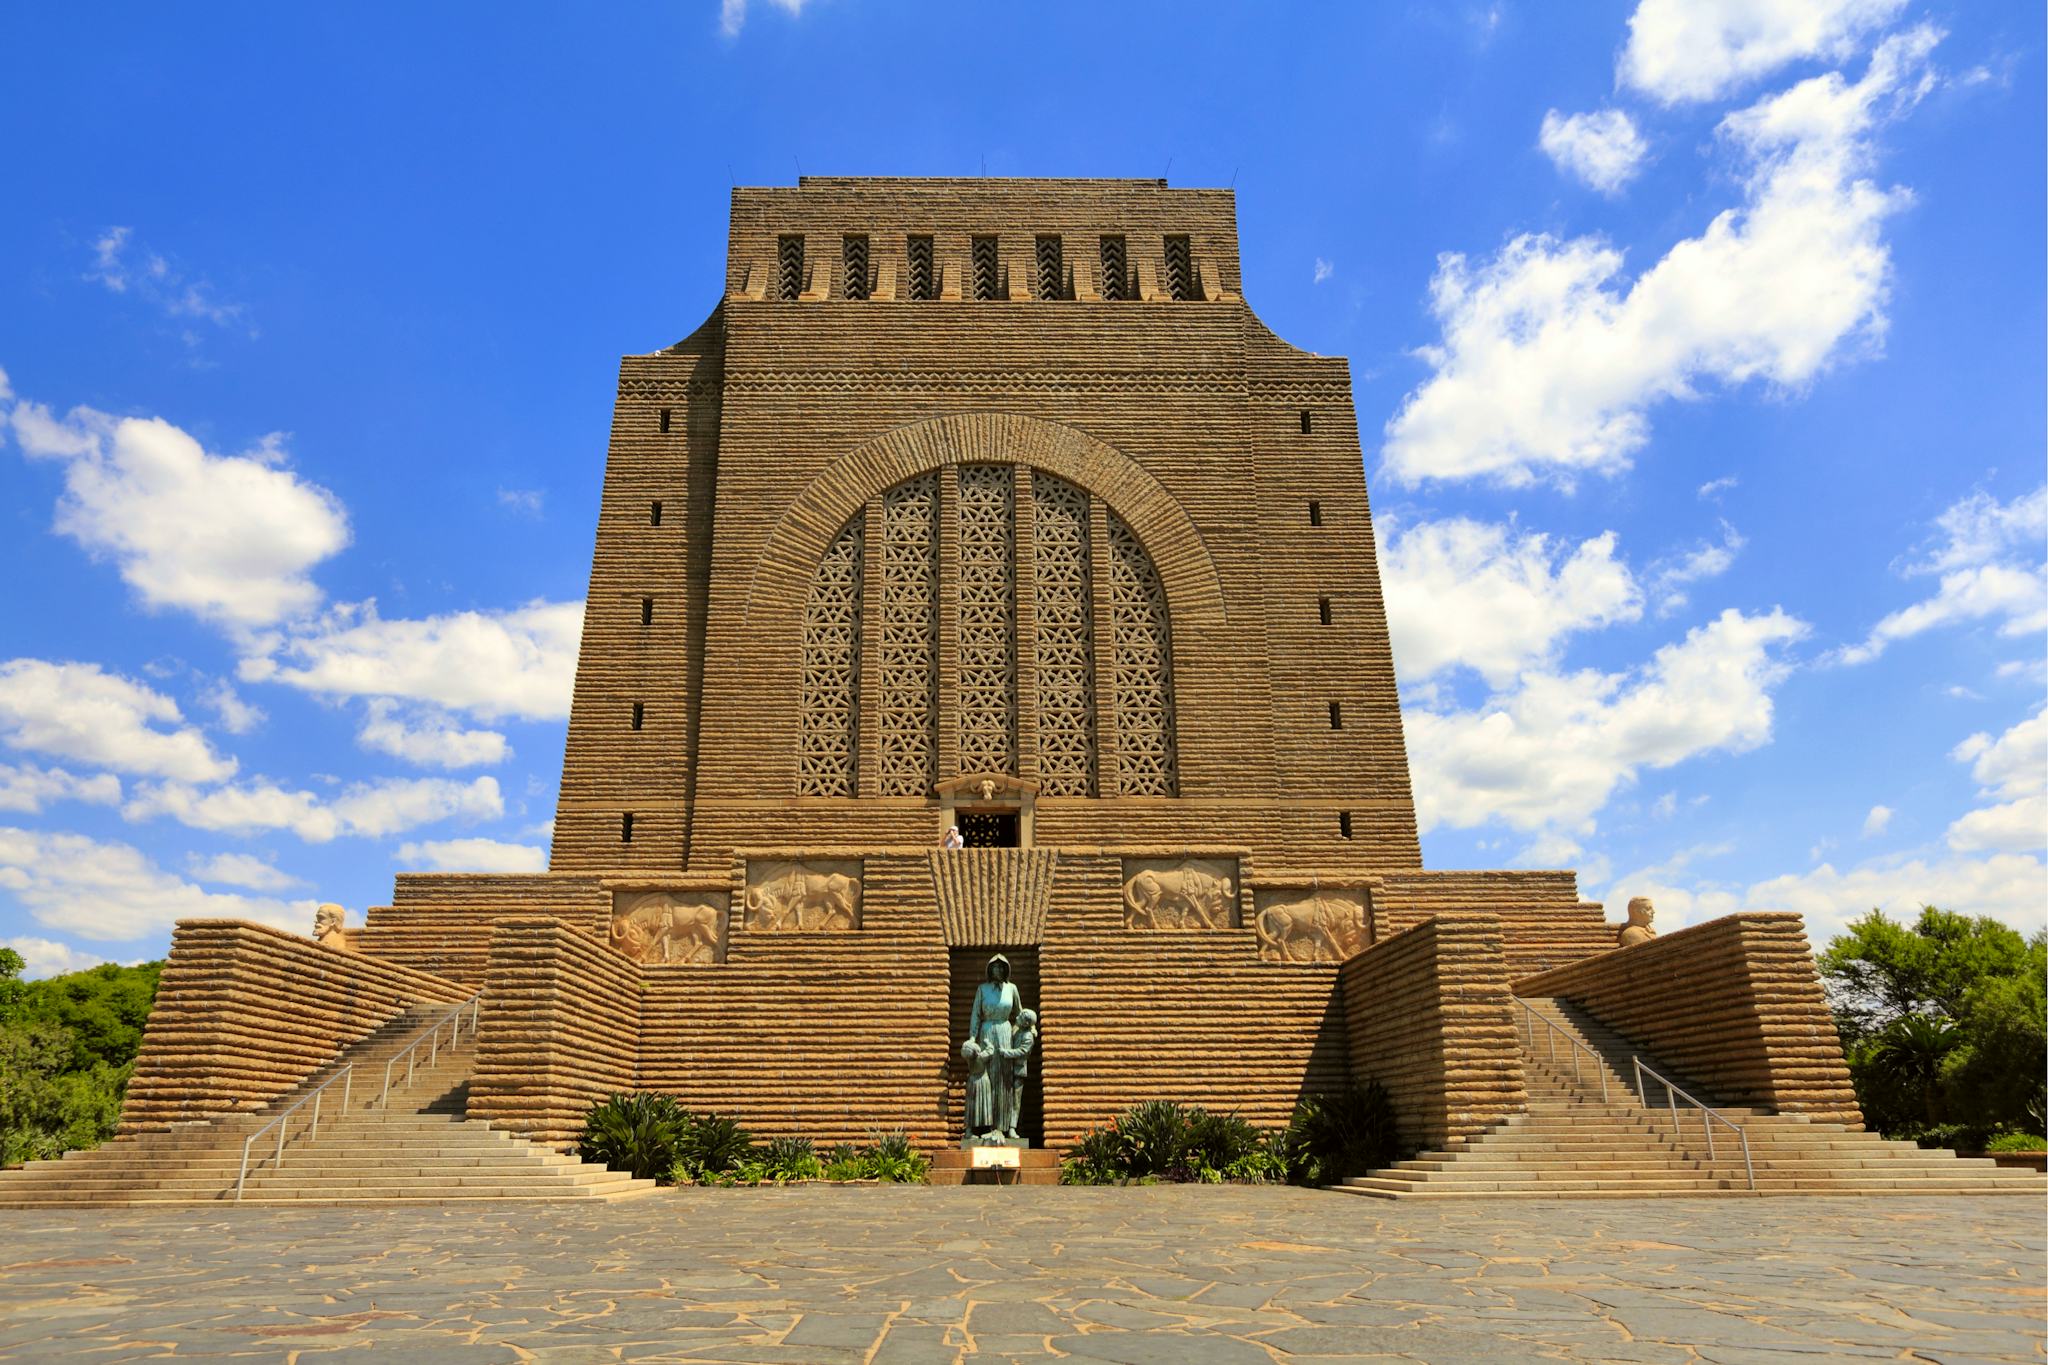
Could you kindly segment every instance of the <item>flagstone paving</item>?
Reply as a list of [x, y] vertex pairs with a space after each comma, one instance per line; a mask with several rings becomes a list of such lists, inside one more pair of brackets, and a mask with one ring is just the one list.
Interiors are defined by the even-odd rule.
[[128, 1359], [236, 1355], [275, 1360], [895, 1362], [1053, 1358], [1144, 1365], [1228, 1365], [1288, 1361], [1589, 1359], [1640, 1362], [1819, 1360], [2041, 1361], [2048, 1294], [2047, 1202], [2023, 1198], [1674, 1200], [1431, 1206], [1290, 1189], [809, 1188], [676, 1192], [618, 1205], [0, 1211], [0, 1358]]

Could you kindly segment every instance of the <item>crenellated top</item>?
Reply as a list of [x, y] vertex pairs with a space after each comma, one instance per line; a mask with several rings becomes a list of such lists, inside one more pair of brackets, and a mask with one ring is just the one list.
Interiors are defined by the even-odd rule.
[[729, 299], [782, 303], [1059, 301], [1107, 303], [1231, 301], [1241, 296], [1233, 191], [1169, 189], [1163, 179], [944, 179], [805, 176], [795, 188], [750, 187], [733, 190], [726, 294]]

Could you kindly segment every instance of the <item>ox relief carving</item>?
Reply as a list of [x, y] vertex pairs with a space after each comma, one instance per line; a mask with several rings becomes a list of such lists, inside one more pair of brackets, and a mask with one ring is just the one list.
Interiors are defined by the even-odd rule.
[[1356, 887], [1304, 887], [1265, 889], [1255, 892], [1255, 928], [1262, 960], [1287, 963], [1340, 963], [1369, 946], [1365, 891]]
[[726, 892], [656, 889], [615, 892], [609, 933], [613, 947], [632, 959], [647, 964], [709, 965], [724, 962], [729, 901]]
[[1126, 859], [1123, 863], [1123, 897], [1126, 928], [1143, 930], [1210, 930], [1239, 927], [1238, 864], [1234, 858], [1188, 858], [1184, 859]]
[[860, 926], [862, 863], [857, 859], [778, 859], [748, 861], [743, 923], [748, 932], [807, 932], [855, 930]]

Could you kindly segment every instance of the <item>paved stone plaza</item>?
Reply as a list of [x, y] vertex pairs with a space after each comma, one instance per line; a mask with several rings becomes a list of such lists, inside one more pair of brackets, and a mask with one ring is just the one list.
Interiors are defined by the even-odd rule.
[[1047, 1358], [1195, 1365], [1291, 1359], [1746, 1361], [1789, 1359], [2043, 1360], [2044, 1204], [2028, 1198], [1681, 1200], [1419, 1206], [1292, 1189], [820, 1188], [680, 1192], [612, 1206], [0, 1212], [0, 1356], [122, 1360], [153, 1356], [333, 1357], [794, 1362]]

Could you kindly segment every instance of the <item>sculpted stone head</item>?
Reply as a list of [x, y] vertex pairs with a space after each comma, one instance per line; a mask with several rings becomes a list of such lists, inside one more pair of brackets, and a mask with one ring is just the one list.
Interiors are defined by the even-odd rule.
[[338, 904], [322, 903], [316, 909], [313, 936], [317, 942], [330, 947], [347, 947], [347, 938], [344, 927], [344, 908]]
[[1654, 921], [1654, 909], [1651, 899], [1647, 897], [1635, 897], [1630, 900], [1627, 907], [1628, 921], [1630, 925], [1649, 926]]

